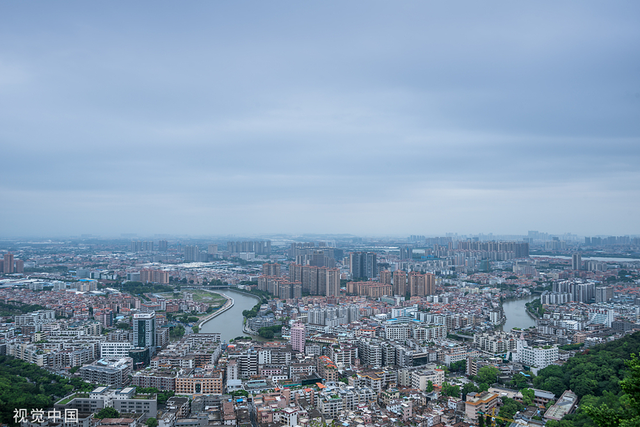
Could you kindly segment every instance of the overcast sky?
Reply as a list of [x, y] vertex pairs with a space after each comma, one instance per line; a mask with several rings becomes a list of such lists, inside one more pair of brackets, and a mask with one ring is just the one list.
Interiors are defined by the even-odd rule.
[[0, 236], [99, 234], [167, 234], [345, 233], [375, 235], [466, 233], [524, 234], [529, 230], [582, 235], [640, 233], [640, 1], [502, 2], [366, 1], [17, 2], [0, 2]]

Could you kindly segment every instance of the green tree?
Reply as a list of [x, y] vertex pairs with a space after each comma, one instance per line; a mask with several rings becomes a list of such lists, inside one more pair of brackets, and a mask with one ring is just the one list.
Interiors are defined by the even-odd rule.
[[147, 419], [145, 423], [148, 427], [156, 427], [158, 426], [158, 422], [156, 418], [152, 417], [151, 417]]
[[466, 360], [460, 360], [460, 361], [452, 363], [451, 363], [449, 367], [450, 371], [455, 372], [466, 372]]
[[511, 385], [518, 389], [526, 388], [528, 384], [528, 379], [521, 373], [516, 373], [512, 378], [510, 382]]
[[248, 397], [249, 394], [248, 393], [246, 390], [237, 390], [233, 392], [232, 391], [231, 396], [236, 397], [240, 396], [247, 397]]
[[534, 390], [527, 388], [525, 388], [521, 390], [520, 391], [523, 397], [523, 401], [524, 405], [528, 406], [532, 404], [534, 400], [535, 396], [535, 394]]
[[266, 339], [271, 339], [274, 337], [274, 333], [272, 330], [265, 328], [261, 328], [259, 331], [259, 336]]
[[459, 398], [460, 396], [460, 387], [456, 385], [452, 385], [445, 381], [442, 385], [442, 395], [447, 396]]
[[429, 392], [429, 393], [434, 391], [434, 385], [432, 381], [430, 379], [427, 384], [426, 391]]
[[[520, 410], [524, 409], [524, 405], [512, 399], [505, 397], [502, 398], [503, 406], [501, 407], [498, 415], [504, 418], [513, 419], [514, 415]], [[505, 423], [504, 421], [501, 421], [501, 425]]]
[[470, 382], [465, 384], [462, 387], [462, 393], [465, 395], [472, 392], [477, 392], [481, 391], [479, 389], [474, 383]]
[[564, 420], [557, 421], [555, 420], [549, 420], [545, 425], [545, 427], [574, 427], [574, 425], [571, 421], [562, 419]]
[[111, 418], [119, 418], [120, 416], [119, 412], [115, 409], [112, 407], [106, 407], [104, 408], [103, 408], [94, 415], [94, 418], [98, 419]]
[[195, 324], [192, 328], [192, 329], [194, 333], [198, 333], [199, 331], [199, 327], [196, 325]]
[[604, 403], [599, 406], [594, 406], [586, 403], [583, 407], [586, 414], [600, 427], [635, 427], [640, 426], [640, 361], [635, 354], [631, 354], [631, 359], [626, 362], [630, 372], [630, 376], [621, 381], [620, 385], [624, 393], [618, 400], [620, 407], [618, 408], [614, 407], [615, 403], [611, 404]]
[[491, 384], [496, 383], [499, 371], [496, 367], [492, 366], [486, 366], [481, 368], [478, 372], [478, 374], [475, 378], [477, 383], [484, 383]]
[[180, 325], [178, 325], [171, 328], [169, 334], [171, 339], [175, 340], [179, 340], [185, 334], [185, 330], [184, 326]]

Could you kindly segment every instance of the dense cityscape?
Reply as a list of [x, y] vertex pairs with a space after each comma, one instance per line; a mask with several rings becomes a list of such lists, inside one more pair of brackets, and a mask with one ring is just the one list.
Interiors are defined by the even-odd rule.
[[[619, 374], [597, 366], [567, 376], [559, 371], [603, 347], [624, 343], [625, 359], [640, 349], [640, 237], [555, 235], [533, 231], [521, 236], [457, 235], [373, 239], [353, 236], [274, 236], [257, 239], [222, 238], [192, 239], [171, 237], [103, 239], [90, 235], [56, 240], [2, 240], [0, 352], [5, 362], [16, 359], [42, 368], [52, 384], [60, 384], [42, 397], [43, 385], [32, 392], [38, 399], [17, 399], [10, 386], [1, 397], [3, 423], [24, 426], [158, 426], [162, 427], [342, 425], [346, 427], [399, 425], [463, 427], [496, 423], [517, 426], [594, 425], [587, 407], [602, 404], [607, 396], [622, 393], [618, 382], [624, 378], [625, 360], [617, 360]], [[18, 370], [17, 376], [32, 384], [34, 380]]]
[[454, 2], [356, 0], [292, 1], [50, 1], [0, 1], [0, 427], [640, 427], [640, 2], [636, 0], [562, 2], [546, 0], [531, 2], [458, 0]]

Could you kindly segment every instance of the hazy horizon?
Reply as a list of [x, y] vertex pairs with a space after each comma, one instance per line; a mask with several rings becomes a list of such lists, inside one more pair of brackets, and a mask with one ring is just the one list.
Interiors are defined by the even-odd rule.
[[367, 1], [307, 3], [291, 2], [165, 2], [54, 3], [39, 1], [0, 3], [0, 236], [122, 235], [254, 235], [315, 233], [394, 236], [492, 233], [498, 235], [523, 235], [529, 230], [590, 235], [640, 235], [640, 3], [634, 1], [562, 3], [459, 2], [454, 4]]

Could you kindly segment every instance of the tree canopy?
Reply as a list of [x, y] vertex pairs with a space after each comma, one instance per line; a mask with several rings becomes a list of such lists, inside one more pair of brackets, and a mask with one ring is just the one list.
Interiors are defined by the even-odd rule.
[[492, 366], [485, 366], [480, 368], [475, 378], [475, 381], [480, 384], [484, 383], [490, 385], [496, 383], [497, 381], [499, 371], [496, 367]]
[[629, 368], [630, 372], [630, 376], [621, 381], [620, 385], [623, 391], [617, 402], [613, 402], [609, 404], [605, 403], [596, 406], [588, 403], [583, 405], [585, 413], [600, 427], [623, 427], [640, 426], [640, 360], [633, 353], [630, 360], [625, 363]]
[[65, 378], [51, 373], [33, 364], [7, 356], [0, 356], [0, 423], [8, 425], [14, 425], [13, 408], [27, 409], [28, 411], [32, 409], [52, 407], [56, 400], [70, 394], [74, 391], [91, 391], [95, 386], [84, 382], [79, 378]]
[[460, 387], [456, 385], [452, 385], [445, 381], [442, 385], [442, 394], [445, 396], [449, 396], [459, 398], [460, 396]]
[[566, 390], [570, 389], [577, 394], [579, 398], [589, 395], [601, 397], [606, 390], [616, 395], [621, 392], [620, 381], [624, 378], [628, 368], [625, 361], [630, 359], [632, 353], [640, 353], [640, 331], [617, 340], [596, 346], [572, 357], [563, 366], [551, 365], [541, 370], [533, 381], [533, 387], [550, 391], [558, 397]]
[[118, 418], [120, 417], [120, 413], [115, 409], [112, 407], [108, 406], [101, 409], [94, 416], [94, 418], [98, 419], [111, 418]]

